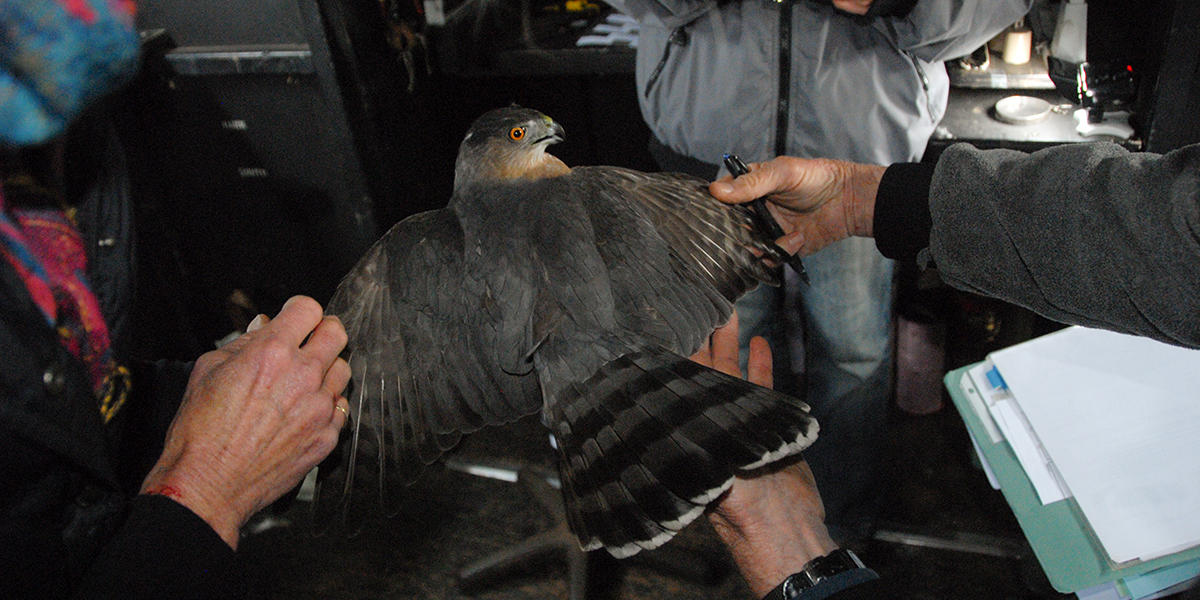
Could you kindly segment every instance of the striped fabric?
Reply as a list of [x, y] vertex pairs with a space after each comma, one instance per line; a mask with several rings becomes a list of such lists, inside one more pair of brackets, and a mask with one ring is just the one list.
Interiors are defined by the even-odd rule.
[[108, 329], [95, 296], [89, 287], [86, 276], [86, 256], [81, 235], [61, 209], [25, 209], [8, 206], [0, 189], [0, 252], [17, 272], [49, 325], [58, 331], [61, 343], [87, 366], [93, 388], [98, 397], [102, 397], [113, 368]]

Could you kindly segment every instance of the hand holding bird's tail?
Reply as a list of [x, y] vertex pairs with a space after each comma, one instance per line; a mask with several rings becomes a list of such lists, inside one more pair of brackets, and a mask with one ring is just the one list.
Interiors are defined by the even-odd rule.
[[554, 430], [559, 443], [563, 489], [571, 525], [585, 549], [603, 547], [618, 558], [660, 546], [699, 515], [731, 486], [737, 473], [751, 470], [799, 453], [816, 439], [817, 425], [802, 402], [664, 351], [644, 351], [624, 355], [606, 365], [590, 381], [572, 388], [556, 406]]

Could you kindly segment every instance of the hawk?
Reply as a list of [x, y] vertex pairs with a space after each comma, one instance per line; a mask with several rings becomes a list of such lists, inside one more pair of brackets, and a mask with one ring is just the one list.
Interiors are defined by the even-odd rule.
[[814, 441], [818, 426], [801, 401], [689, 361], [716, 327], [728, 322], [734, 300], [760, 283], [777, 285], [782, 261], [770, 241], [752, 229], [745, 209], [724, 205], [707, 194], [707, 182], [682, 174], [642, 172], [609, 166], [569, 167], [546, 150], [565, 136], [562, 126], [535, 110], [513, 106], [488, 112], [474, 122], [459, 146], [452, 197], [445, 208], [406, 217], [378, 241], [341, 282], [327, 308], [344, 322], [353, 377], [349, 462], [341, 486], [351, 490], [356, 453], [378, 461], [380, 479], [407, 478], [454, 446], [464, 433], [538, 413], [556, 442], [561, 485], [570, 526], [585, 550], [603, 547], [618, 558], [659, 546], [694, 519], [731, 485], [734, 475], [797, 453]]

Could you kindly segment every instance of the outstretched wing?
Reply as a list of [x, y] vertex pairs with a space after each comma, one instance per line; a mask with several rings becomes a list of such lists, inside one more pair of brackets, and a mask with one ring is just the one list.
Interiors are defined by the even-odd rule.
[[[464, 273], [464, 238], [456, 216], [448, 209], [417, 214], [397, 224], [367, 252], [340, 284], [326, 310], [342, 319], [348, 335], [348, 360], [352, 369], [350, 446], [343, 452], [342, 463], [332, 479], [323, 477], [323, 496], [348, 505], [356, 477], [378, 484], [383, 501], [392, 496], [383, 489], [390, 480], [411, 481], [423, 465], [432, 462], [459, 441], [462, 434], [486, 425], [507, 422], [539, 410], [541, 402], [535, 378], [505, 371], [485, 348], [505, 325], [499, 312], [488, 307], [494, 295], [484, 284]], [[356, 457], [377, 456], [378, 471], [357, 473]]]
[[[562, 243], [545, 236], [533, 236], [534, 243], [556, 242], [537, 254], [550, 277], [547, 287], [570, 318], [536, 350], [535, 361], [547, 400], [543, 418], [558, 440], [560, 472], [571, 526], [585, 548], [603, 547], [620, 558], [662, 544], [694, 519], [729, 486], [735, 474], [797, 453], [814, 441], [817, 425], [802, 402], [691, 362], [686, 358], [731, 314], [732, 302], [759, 282], [776, 283], [779, 269], [765, 265], [761, 256], [770, 253], [738, 209], [721, 204], [708, 194], [705, 182], [682, 175], [641, 173], [612, 167], [581, 167], [564, 177], [538, 184], [538, 196], [557, 197], [556, 212], [578, 207], [583, 225], [570, 238], [587, 244], [563, 261], [554, 260], [554, 251]], [[597, 275], [579, 281], [578, 267], [584, 254], [594, 255]], [[586, 313], [602, 308], [612, 312], [609, 326]]]
[[[761, 260], [772, 252], [765, 239], [752, 230], [746, 212], [718, 201], [708, 193], [706, 181], [679, 173], [647, 173], [616, 167], [577, 167], [571, 175], [593, 192], [586, 205], [605, 261], [609, 266], [615, 292], [625, 299], [627, 305], [618, 307], [619, 313], [633, 317], [650, 313], [670, 326], [674, 339], [648, 340], [688, 356], [697, 350], [714, 328], [727, 322], [733, 302], [758, 284], [779, 285], [780, 271]], [[647, 324], [632, 323], [632, 331], [656, 331]], [[653, 234], [630, 235], [631, 230], [651, 230]], [[648, 247], [646, 240], [653, 238], [655, 245]]]

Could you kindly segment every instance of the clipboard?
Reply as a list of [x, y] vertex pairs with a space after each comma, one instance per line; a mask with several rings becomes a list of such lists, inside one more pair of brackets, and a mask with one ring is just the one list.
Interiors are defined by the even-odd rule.
[[977, 363], [953, 370], [946, 374], [943, 381], [954, 404], [992, 473], [1051, 585], [1061, 593], [1073, 593], [1110, 582], [1142, 575], [1161, 569], [1200, 560], [1200, 546], [1147, 561], [1134, 561], [1117, 565], [1112, 563], [1092, 535], [1077, 506], [1071, 498], [1043, 505], [1007, 441], [993, 442], [973, 405], [972, 393], [978, 398], [979, 393], [967, 373]]

